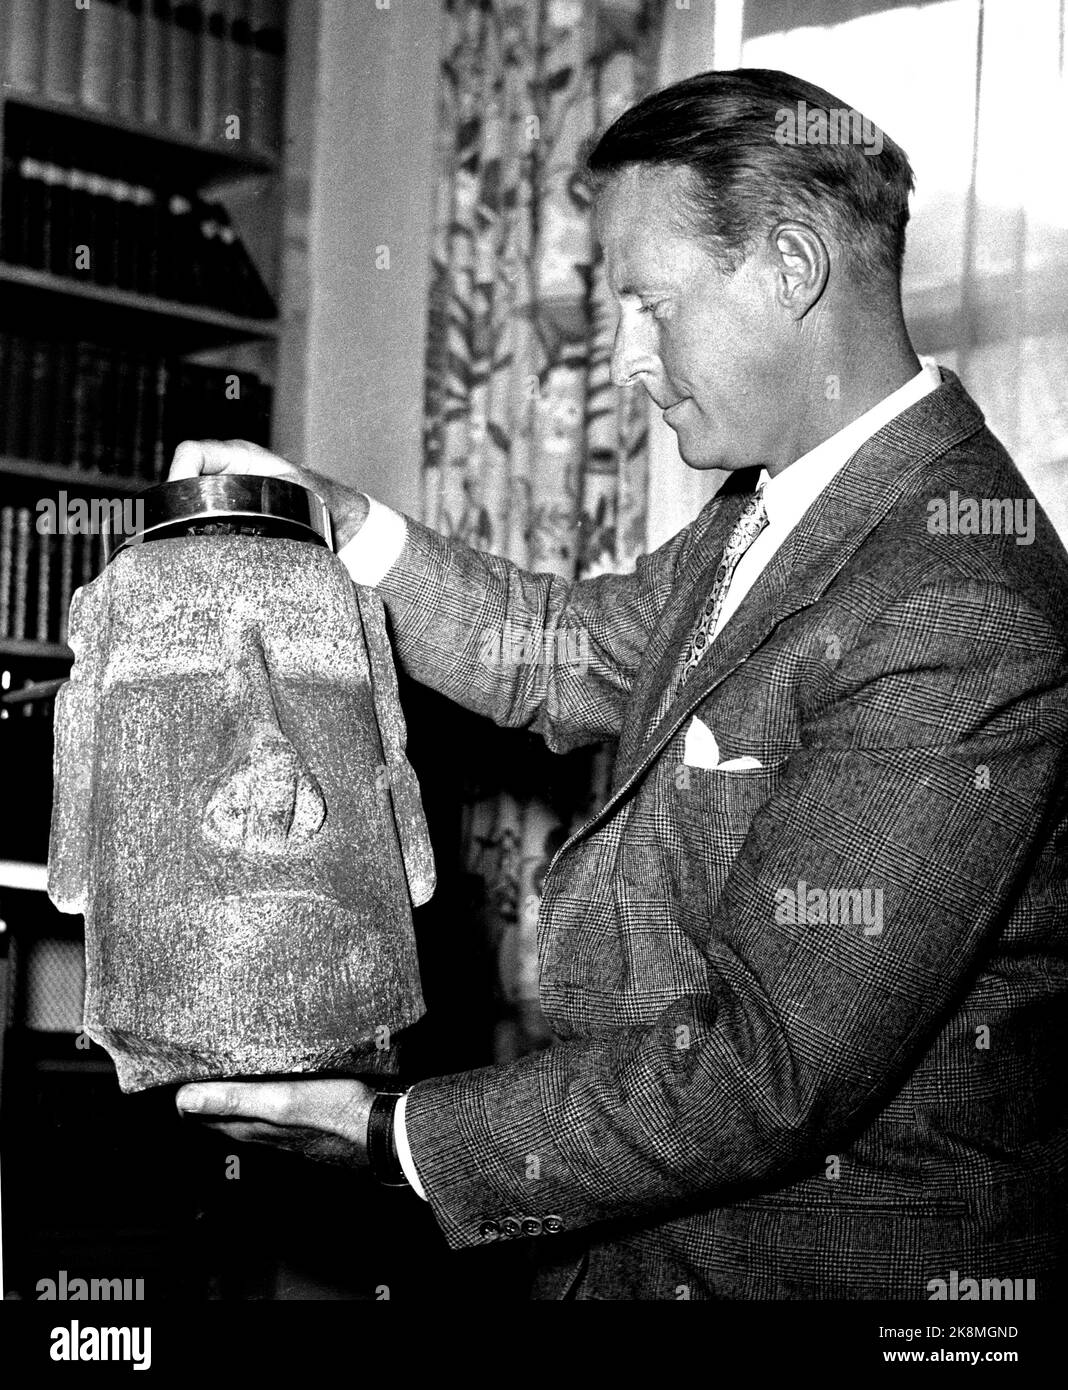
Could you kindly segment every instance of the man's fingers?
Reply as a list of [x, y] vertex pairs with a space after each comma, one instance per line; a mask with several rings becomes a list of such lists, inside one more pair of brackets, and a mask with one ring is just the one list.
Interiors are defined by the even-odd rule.
[[175, 481], [199, 476], [206, 473], [217, 473], [226, 471], [226, 458], [215, 450], [216, 441], [198, 441], [186, 440], [177, 445], [168, 475], [168, 481]]
[[181, 1111], [205, 1117], [236, 1118], [265, 1121], [274, 1124], [293, 1123], [295, 1107], [292, 1083], [282, 1082], [257, 1082], [251, 1083], [221, 1082], [217, 1083], [199, 1083], [181, 1088], [176, 1097], [177, 1108]]
[[294, 472], [293, 466], [259, 446], [240, 440], [223, 441], [215, 440], [185, 440], [177, 446], [166, 481], [194, 478], [203, 474], [252, 474], [286, 476]]

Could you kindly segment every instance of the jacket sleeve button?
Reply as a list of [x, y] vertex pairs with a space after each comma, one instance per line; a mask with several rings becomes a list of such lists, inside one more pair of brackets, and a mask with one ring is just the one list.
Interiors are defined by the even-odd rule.
[[555, 1234], [561, 1232], [564, 1227], [564, 1221], [557, 1215], [550, 1215], [545, 1217], [542, 1223], [542, 1229], [544, 1233], [551, 1234]]
[[514, 1237], [518, 1235], [521, 1229], [520, 1222], [514, 1217], [505, 1217], [500, 1224], [501, 1233], [506, 1237]]
[[494, 1238], [500, 1234], [500, 1227], [496, 1221], [490, 1220], [485, 1220], [479, 1226], [479, 1236], [484, 1239], [489, 1239]]
[[522, 1233], [527, 1236], [532, 1236], [539, 1235], [542, 1230], [542, 1223], [540, 1219], [531, 1217], [527, 1217], [522, 1220], [521, 1225]]

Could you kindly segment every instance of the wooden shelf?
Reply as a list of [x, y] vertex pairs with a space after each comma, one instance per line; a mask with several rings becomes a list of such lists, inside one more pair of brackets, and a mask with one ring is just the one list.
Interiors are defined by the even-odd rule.
[[15, 477], [63, 484], [72, 489], [123, 494], [135, 494], [156, 484], [152, 480], [135, 478], [128, 475], [114, 475], [76, 470], [61, 464], [40, 462], [13, 458], [0, 455], [0, 477]]
[[73, 661], [73, 651], [65, 644], [40, 642], [28, 639], [0, 639], [0, 656], [48, 659]]
[[112, 330], [105, 336], [114, 336], [115, 327], [133, 328], [171, 345], [171, 349], [188, 351], [233, 342], [278, 338], [278, 320], [249, 318], [204, 306], [159, 299], [112, 287], [106, 287], [23, 266], [0, 262], [0, 284], [11, 287], [4, 297], [11, 309], [15, 309], [14, 298], [20, 293], [27, 298], [28, 321], [42, 320], [41, 302], [36, 293], [44, 292], [51, 297], [57, 314], [69, 328], [71, 317], [81, 315], [86, 321], [85, 331], [98, 338], [104, 330]]
[[279, 169], [279, 159], [239, 148], [239, 143], [222, 140], [210, 145], [191, 133], [173, 131], [164, 125], [155, 126], [74, 103], [60, 102], [39, 93], [0, 88], [8, 112], [32, 123], [42, 134], [69, 135], [74, 127], [80, 127], [79, 137], [94, 144], [97, 154], [105, 141], [109, 157], [131, 177], [156, 173], [162, 166], [200, 186], [214, 178], [273, 174]]

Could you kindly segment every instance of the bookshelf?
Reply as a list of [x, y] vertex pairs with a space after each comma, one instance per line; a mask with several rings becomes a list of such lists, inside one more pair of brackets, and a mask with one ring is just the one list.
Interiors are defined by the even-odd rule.
[[69, 662], [73, 654], [70, 648], [64, 643], [54, 643], [25, 639], [1, 639], [0, 644], [0, 656], [14, 657], [39, 658]]
[[[51, 794], [53, 695], [73, 660], [65, 638], [70, 595], [103, 568], [102, 536], [37, 530], [42, 501], [129, 499], [164, 475], [173, 447], [183, 437], [245, 437], [269, 445], [278, 342], [283, 180], [282, 133], [286, 0], [95, 0], [83, 9], [70, 0], [0, 0], [0, 765], [9, 794], [0, 830], [0, 859], [39, 867], [46, 862]], [[153, 1145], [157, 1170], [177, 1148], [170, 1101], [119, 1096], [107, 1054], [79, 1040], [81, 921], [58, 914], [43, 893], [0, 878], [0, 986], [6, 969], [11, 987], [0, 991], [1, 1080], [5, 1132], [21, 1136], [3, 1155], [5, 1191], [24, 1193], [17, 1206], [4, 1201], [7, 1287], [33, 1289], [35, 1272], [70, 1266], [83, 1239], [89, 1260], [161, 1261], [152, 1281], [156, 1293], [174, 1283], [176, 1254], [186, 1248], [205, 1195], [190, 1174], [204, 1159], [189, 1139], [160, 1197], [158, 1171], [143, 1181], [135, 1167], [115, 1178], [139, 1143]], [[75, 1198], [61, 1211], [50, 1197], [72, 1133], [91, 1124], [99, 1141], [87, 1148], [100, 1170], [84, 1175], [94, 1203]], [[188, 1294], [202, 1297], [204, 1269], [190, 1266]]]
[[[217, 141], [209, 143], [194, 135], [155, 129], [135, 119], [54, 100], [40, 93], [11, 90], [7, 96], [15, 120], [36, 125], [42, 133], [57, 135], [65, 128], [83, 146], [91, 141], [107, 140], [128, 167], [143, 165], [150, 169], [160, 155], [173, 167], [189, 172], [201, 180], [231, 173], [276, 173], [280, 166], [280, 157], [241, 149], [239, 142]], [[74, 123], [82, 129], [80, 137], [69, 129]]]
[[144, 340], [158, 341], [166, 337], [190, 351], [249, 340], [273, 340], [279, 333], [274, 320], [250, 318], [198, 305], [192, 305], [116, 288], [72, 280], [44, 271], [0, 262], [0, 291], [4, 299], [4, 318], [26, 322], [35, 311], [50, 320], [93, 322], [96, 333], [104, 332], [109, 339], [136, 334]]
[[31, 460], [0, 456], [0, 486], [4, 477], [29, 478], [66, 484], [81, 490], [98, 490], [111, 493], [137, 493], [144, 487], [143, 482], [122, 475], [90, 472], [54, 464], [39, 463]]
[[[274, 293], [280, 249], [281, 113], [286, 6], [283, 0], [209, 0], [201, 6], [153, 0], [97, 0], [85, 10], [68, 0], [5, 0], [0, 23], [0, 394], [0, 671], [5, 691], [54, 674], [33, 671], [33, 662], [69, 661], [65, 625], [70, 594], [103, 566], [103, 545], [94, 537], [41, 536], [36, 513], [44, 497], [129, 497], [162, 478], [175, 444], [185, 437], [243, 437], [269, 445], [271, 397], [279, 323]], [[252, 254], [226, 204], [248, 209], [250, 187], [255, 195], [249, 230], [257, 246]]]

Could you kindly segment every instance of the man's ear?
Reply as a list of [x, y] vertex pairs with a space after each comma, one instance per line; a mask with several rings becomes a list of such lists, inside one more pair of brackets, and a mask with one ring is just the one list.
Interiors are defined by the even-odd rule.
[[54, 779], [48, 867], [48, 895], [59, 911], [84, 915], [87, 910], [91, 837], [91, 805], [97, 758], [99, 702], [99, 674], [107, 636], [107, 593], [110, 577], [107, 570], [89, 585], [77, 590], [70, 605], [69, 640], [76, 657], [70, 679], [57, 696], [55, 708]]
[[402, 853], [411, 900], [414, 906], [420, 906], [431, 899], [436, 885], [436, 868], [417, 778], [406, 756], [406, 725], [400, 703], [396, 674], [382, 601], [374, 590], [353, 584], [352, 591], [368, 654], [373, 701], [386, 767], [395, 823]]
[[776, 278], [775, 285], [776, 301], [796, 320], [803, 318], [822, 296], [830, 274], [830, 257], [825, 243], [818, 233], [805, 223], [784, 221], [777, 224], [770, 233], [768, 245]]

